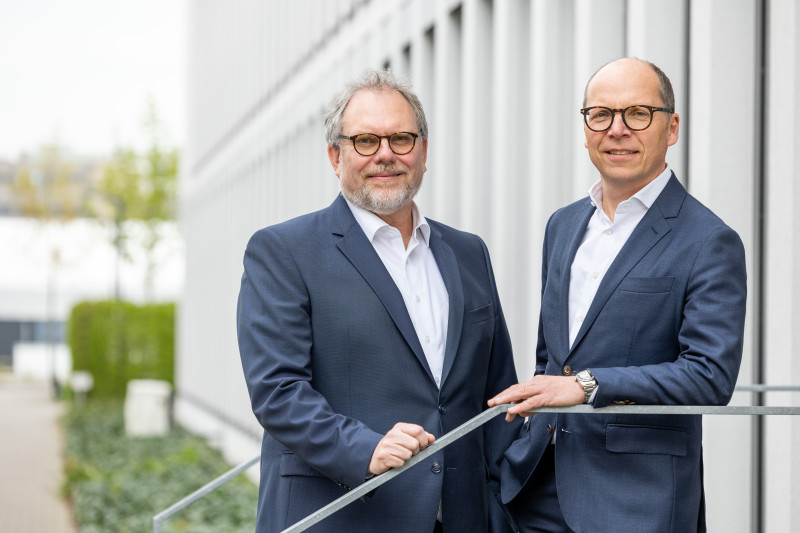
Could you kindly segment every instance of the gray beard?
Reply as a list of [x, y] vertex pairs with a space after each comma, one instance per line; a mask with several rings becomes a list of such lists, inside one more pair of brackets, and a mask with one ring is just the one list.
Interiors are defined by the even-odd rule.
[[346, 191], [342, 188], [343, 195], [352, 203], [357, 206], [379, 215], [391, 215], [410, 204], [418, 191], [418, 187], [414, 187], [409, 183], [405, 181], [400, 189], [384, 189], [379, 186], [374, 185], [370, 186], [366, 183], [362, 182], [356, 191], [350, 192]]

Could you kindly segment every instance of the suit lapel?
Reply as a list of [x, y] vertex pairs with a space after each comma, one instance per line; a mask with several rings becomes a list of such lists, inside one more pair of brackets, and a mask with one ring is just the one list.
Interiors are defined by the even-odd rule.
[[621, 282], [641, 259], [667, 234], [671, 231], [671, 227], [664, 219], [676, 217], [687, 192], [673, 174], [667, 185], [632, 233], [604, 276], [570, 351], [574, 351], [603, 308], [605, 304]]
[[444, 383], [447, 376], [454, 362], [462, 332], [464, 315], [464, 297], [460, 273], [457, 260], [452, 249], [443, 239], [438, 230], [431, 225], [430, 246], [447, 290], [449, 302], [448, 324], [441, 382]]
[[393, 280], [361, 228], [357, 223], [341, 194], [331, 206], [332, 233], [341, 237], [336, 245], [366, 281], [381, 301], [411, 349], [430, 377], [433, 378], [424, 353], [400, 292]]

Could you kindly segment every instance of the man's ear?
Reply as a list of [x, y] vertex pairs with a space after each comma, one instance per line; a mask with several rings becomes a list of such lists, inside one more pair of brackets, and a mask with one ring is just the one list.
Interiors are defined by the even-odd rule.
[[335, 173], [337, 177], [340, 177], [339, 166], [340, 168], [340, 147], [331, 146], [329, 145], [327, 149], [328, 156]]
[[678, 141], [679, 125], [680, 118], [677, 113], [673, 113], [670, 117], [668, 128], [668, 147], [673, 145]]

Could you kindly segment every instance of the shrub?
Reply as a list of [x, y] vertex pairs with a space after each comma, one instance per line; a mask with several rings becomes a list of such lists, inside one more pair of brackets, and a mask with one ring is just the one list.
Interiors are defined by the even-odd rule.
[[90, 371], [94, 378], [94, 388], [91, 394], [96, 397], [117, 398], [124, 397], [127, 382], [131, 379], [158, 379], [173, 383], [174, 373], [174, 337], [175, 305], [171, 303], [138, 306], [128, 302], [116, 301], [81, 302], [72, 309], [69, 320], [68, 333], [74, 369]]
[[[122, 403], [116, 400], [104, 401], [93, 399], [82, 405], [74, 405], [64, 419], [66, 432], [64, 491], [72, 502], [73, 512], [83, 533], [116, 532], [120, 533], [152, 531], [152, 517], [231, 468], [220, 455], [200, 438], [178, 428], [165, 437], [131, 438], [125, 436]], [[160, 530], [166, 533], [253, 532], [255, 528], [257, 487], [241, 474], [166, 520]]]

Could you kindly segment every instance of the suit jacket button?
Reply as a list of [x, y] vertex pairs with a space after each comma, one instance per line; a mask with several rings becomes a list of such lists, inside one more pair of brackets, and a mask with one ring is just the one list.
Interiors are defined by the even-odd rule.
[[440, 413], [441, 414], [445, 414], [447, 409], [446, 408], [444, 405], [440, 405], [438, 409]]
[[548, 424], [546, 429], [547, 429], [548, 434], [552, 434], [553, 430], [553, 429], [552, 425]]
[[441, 464], [438, 462], [434, 462], [431, 468], [431, 471], [436, 474], [440, 473], [442, 469]]
[[572, 373], [572, 367], [569, 365], [565, 365], [563, 368], [563, 374], [566, 375], [571, 375]]

